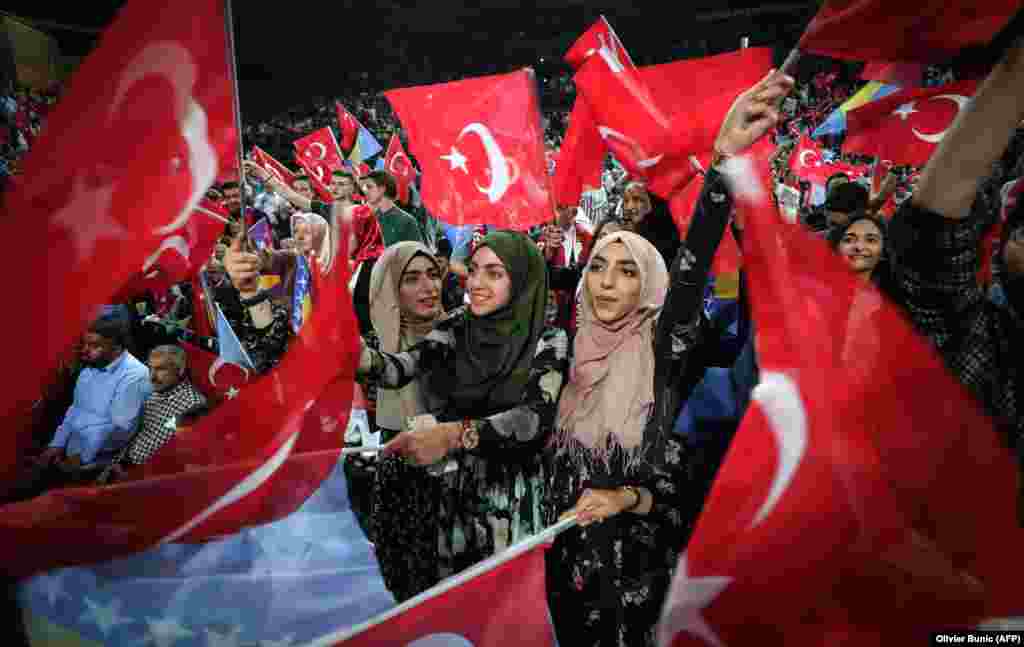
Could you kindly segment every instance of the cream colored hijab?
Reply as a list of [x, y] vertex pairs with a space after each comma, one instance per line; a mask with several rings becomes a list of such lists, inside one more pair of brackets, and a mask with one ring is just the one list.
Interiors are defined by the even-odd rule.
[[318, 261], [322, 274], [326, 275], [331, 269], [335, 255], [335, 249], [333, 232], [327, 221], [320, 215], [306, 212], [294, 214], [291, 219], [291, 225], [293, 233], [297, 222], [306, 222], [311, 229], [312, 245], [312, 254]]
[[560, 431], [555, 440], [576, 451], [586, 450], [605, 460], [619, 448], [631, 458], [638, 458], [644, 430], [654, 403], [653, 385], [655, 362], [653, 347], [656, 320], [667, 294], [669, 275], [661, 255], [653, 245], [637, 234], [621, 231], [602, 238], [590, 254], [591, 263], [608, 245], [618, 242], [624, 245], [638, 266], [642, 287], [637, 307], [623, 318], [613, 323], [600, 322], [594, 313], [593, 298], [586, 281], [589, 265], [584, 273], [582, 297], [582, 318], [575, 339], [575, 355], [569, 382], [563, 391], [559, 405], [558, 427]]
[[[380, 340], [382, 351], [394, 353], [408, 349], [423, 339], [433, 327], [433, 322], [413, 322], [404, 317], [400, 307], [399, 290], [402, 275], [409, 264], [416, 256], [423, 255], [436, 263], [430, 249], [421, 243], [407, 241], [391, 245], [375, 263], [371, 275], [369, 295], [371, 321]], [[402, 430], [403, 419], [425, 412], [420, 396], [418, 382], [414, 380], [400, 390], [378, 389], [377, 423], [380, 427], [394, 431]]]

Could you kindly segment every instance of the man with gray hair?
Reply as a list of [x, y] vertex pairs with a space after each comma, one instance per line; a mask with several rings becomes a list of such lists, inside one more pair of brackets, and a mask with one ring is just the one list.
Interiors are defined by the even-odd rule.
[[142, 464], [148, 460], [167, 442], [171, 439], [181, 425], [189, 423], [208, 410], [206, 398], [196, 389], [188, 378], [186, 353], [181, 347], [173, 345], [163, 345], [152, 349], [149, 358], [150, 380], [154, 391], [145, 402], [140, 427], [108, 470], [100, 477], [99, 482], [106, 482], [112, 473], [116, 475], [125, 467]]

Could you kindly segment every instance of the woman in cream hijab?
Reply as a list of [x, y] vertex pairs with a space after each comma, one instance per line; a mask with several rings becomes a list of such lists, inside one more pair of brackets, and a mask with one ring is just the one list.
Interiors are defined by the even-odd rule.
[[558, 431], [547, 450], [548, 497], [547, 522], [575, 512], [580, 525], [559, 534], [547, 556], [549, 602], [559, 640], [581, 645], [648, 645], [677, 558], [682, 520], [677, 496], [682, 469], [678, 445], [649, 430], [654, 405], [655, 345], [657, 326], [669, 285], [669, 275], [659, 250], [637, 234], [620, 230], [596, 243], [582, 280], [582, 317], [575, 341], [575, 355], [569, 381], [559, 402]]
[[[437, 560], [440, 530], [437, 518], [423, 518], [409, 510], [435, 510], [441, 497], [442, 479], [428, 473], [426, 468], [400, 460], [378, 460], [373, 495], [371, 529], [378, 559], [389, 587], [400, 600], [431, 586], [439, 580]], [[442, 313], [440, 267], [425, 245], [415, 242], [400, 242], [389, 247], [373, 266], [369, 291], [370, 315], [380, 351], [392, 353], [407, 351], [425, 338]], [[376, 388], [376, 425], [381, 434], [382, 443], [389, 442], [403, 430], [405, 419], [428, 412], [427, 395], [415, 378], [401, 389]]]

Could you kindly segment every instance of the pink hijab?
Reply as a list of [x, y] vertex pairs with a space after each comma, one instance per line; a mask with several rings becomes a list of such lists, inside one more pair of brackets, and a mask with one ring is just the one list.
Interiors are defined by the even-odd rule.
[[[622, 450], [632, 459], [638, 458], [644, 430], [654, 403], [653, 384], [655, 361], [653, 347], [656, 322], [667, 294], [669, 275], [661, 255], [652, 244], [634, 233], [622, 231], [603, 238], [596, 245], [590, 257], [590, 264], [610, 244], [623, 243], [637, 264], [641, 280], [641, 293], [636, 308], [620, 320], [610, 323], [601, 322], [595, 315], [590, 291], [586, 280], [590, 267], [589, 262], [584, 274], [582, 297], [582, 319], [575, 340], [575, 357], [569, 382], [562, 393], [559, 405], [557, 441], [575, 452], [588, 451], [607, 461], [616, 450]], [[627, 460], [627, 468], [635, 461]]]

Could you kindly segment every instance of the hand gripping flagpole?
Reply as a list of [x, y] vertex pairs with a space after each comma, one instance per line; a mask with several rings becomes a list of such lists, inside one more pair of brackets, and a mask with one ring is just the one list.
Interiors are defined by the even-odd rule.
[[444, 580], [438, 584], [401, 604], [365, 622], [323, 637], [311, 643], [306, 647], [328, 647], [348, 640], [412, 608], [437, 597], [522, 555], [545, 543], [551, 542], [560, 533], [577, 525], [579, 520], [575, 514], [561, 520], [538, 533], [511, 546], [499, 553], [459, 573]]

